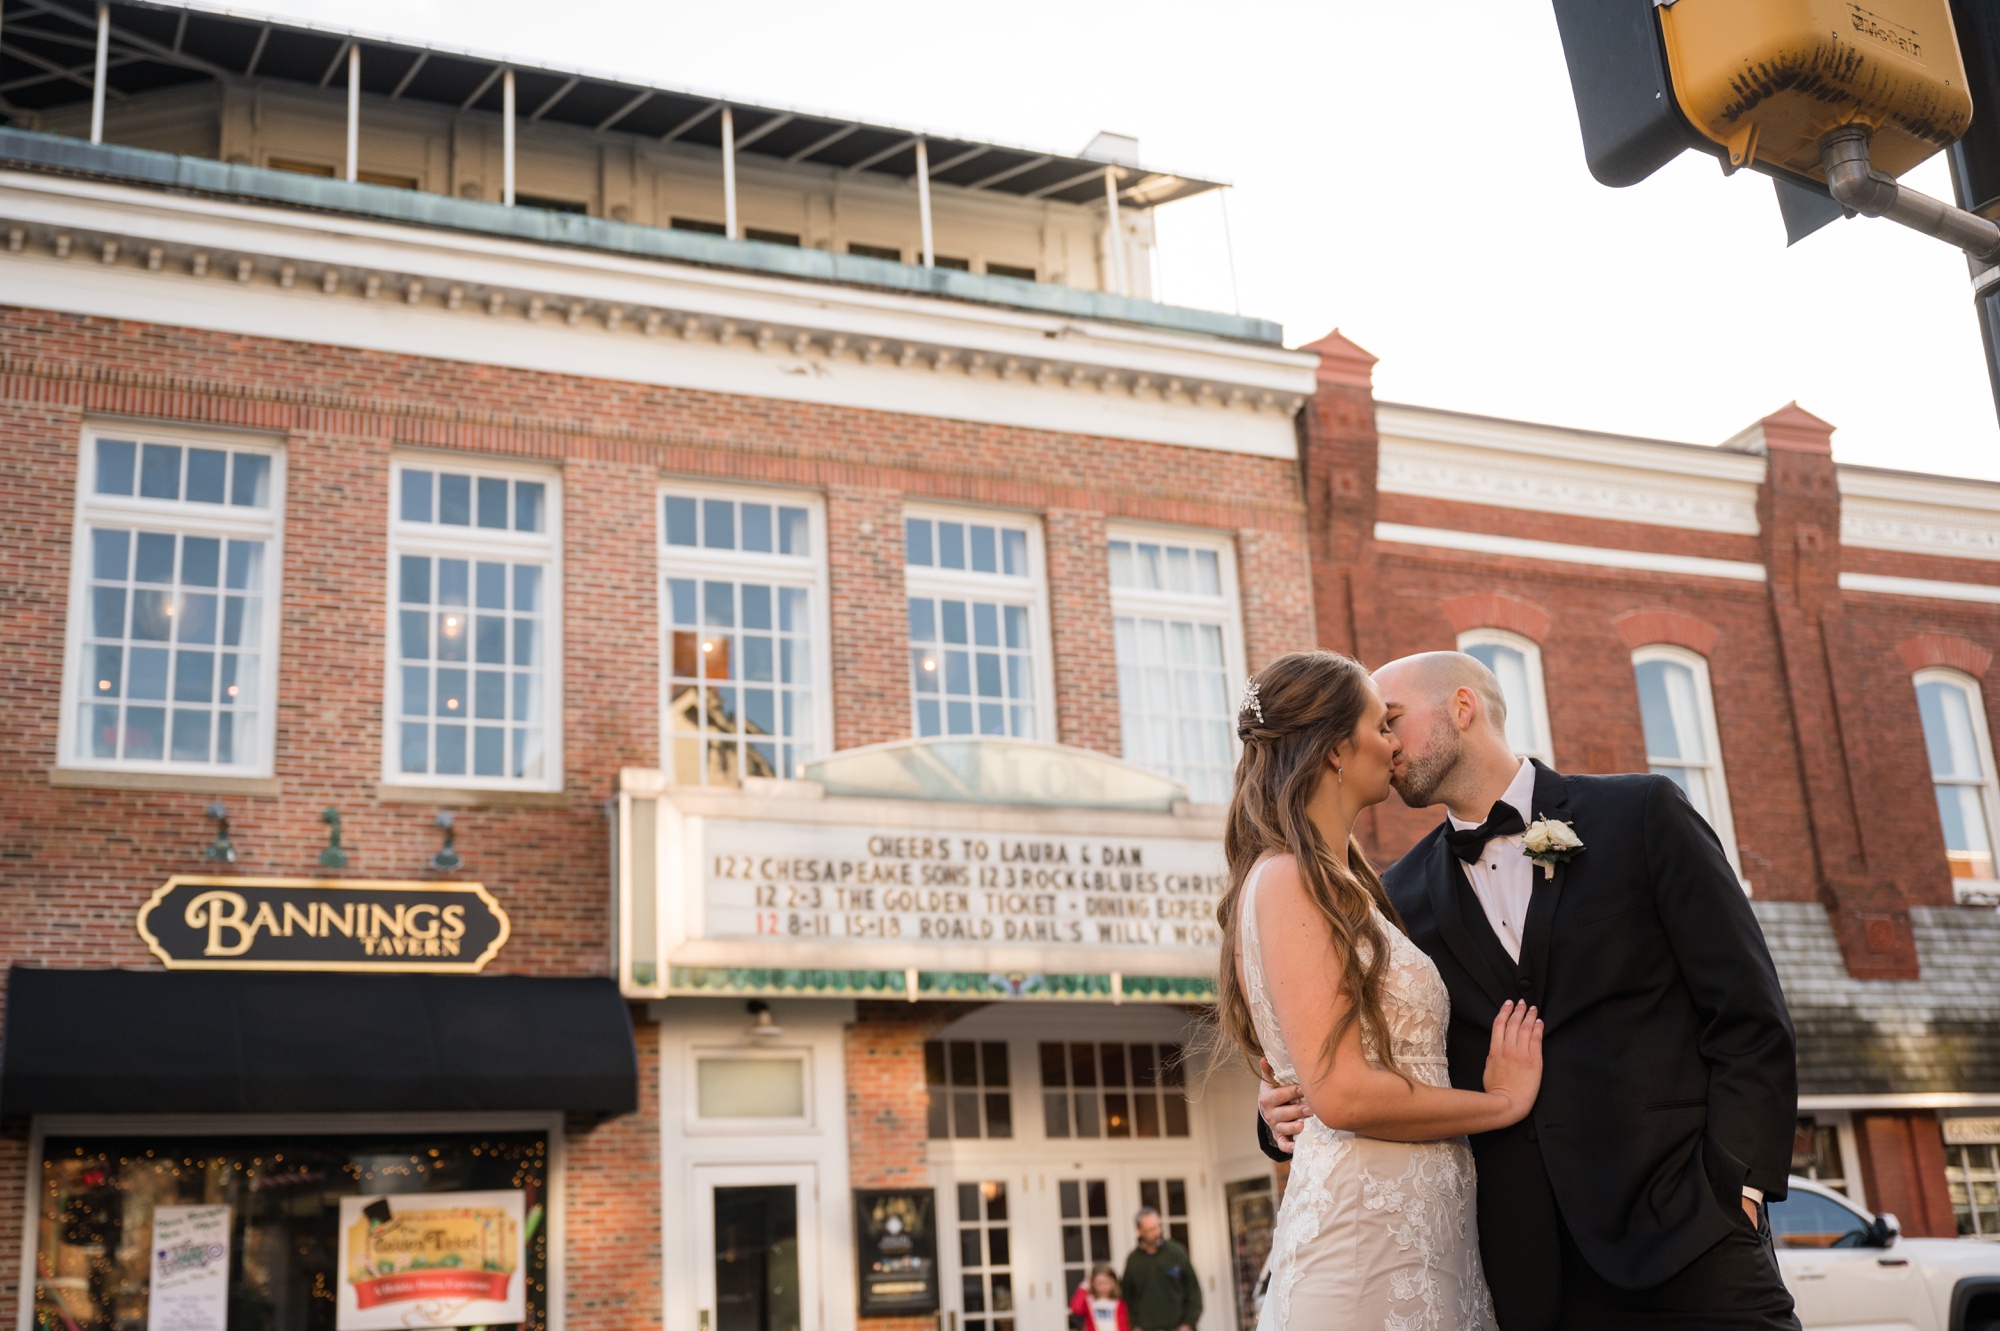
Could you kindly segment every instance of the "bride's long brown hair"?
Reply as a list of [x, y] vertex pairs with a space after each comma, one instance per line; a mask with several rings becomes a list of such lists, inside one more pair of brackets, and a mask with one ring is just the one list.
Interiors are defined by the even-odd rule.
[[1355, 734], [1369, 700], [1366, 671], [1356, 661], [1332, 652], [1312, 651], [1281, 656], [1253, 678], [1255, 706], [1247, 699], [1238, 716], [1238, 734], [1243, 743], [1224, 835], [1230, 883], [1216, 911], [1223, 939], [1218, 979], [1218, 1017], [1223, 1036], [1235, 1044], [1255, 1073], [1263, 1055], [1237, 965], [1244, 885], [1252, 868], [1266, 855], [1287, 854], [1294, 858], [1305, 893], [1331, 930], [1339, 990], [1350, 1000], [1321, 1053], [1326, 1066], [1351, 1025], [1359, 1021], [1364, 1047], [1387, 1068], [1395, 1070], [1381, 999], [1390, 948], [1376, 912], [1401, 925], [1379, 877], [1353, 838], [1337, 853], [1306, 813], [1321, 780], [1332, 779], [1329, 758]]

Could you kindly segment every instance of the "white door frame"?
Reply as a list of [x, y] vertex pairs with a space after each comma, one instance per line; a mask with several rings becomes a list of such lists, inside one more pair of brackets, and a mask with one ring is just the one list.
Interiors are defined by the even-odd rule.
[[696, 1255], [694, 1282], [698, 1326], [715, 1331], [717, 1320], [715, 1279], [716, 1243], [714, 1220], [715, 1191], [719, 1187], [790, 1185], [796, 1189], [795, 1204], [801, 1331], [818, 1331], [825, 1323], [824, 1292], [820, 1272], [820, 1226], [816, 1223], [820, 1204], [818, 1165], [812, 1161], [788, 1163], [773, 1162], [741, 1165], [697, 1164], [690, 1166], [690, 1195], [695, 1203], [692, 1217]]

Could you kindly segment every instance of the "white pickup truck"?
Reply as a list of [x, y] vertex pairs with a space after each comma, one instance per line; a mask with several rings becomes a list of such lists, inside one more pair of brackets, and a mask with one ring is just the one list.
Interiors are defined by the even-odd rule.
[[1769, 1206], [1778, 1261], [1805, 1331], [1842, 1327], [1846, 1331], [2000, 1331], [2000, 1244], [1961, 1239], [1905, 1238], [1892, 1215], [1871, 1216], [1831, 1189], [1794, 1176], [1787, 1199]]

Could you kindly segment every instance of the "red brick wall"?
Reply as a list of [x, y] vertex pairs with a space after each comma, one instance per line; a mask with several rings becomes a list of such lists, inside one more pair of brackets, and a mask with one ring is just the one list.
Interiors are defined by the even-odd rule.
[[1957, 1230], [1947, 1186], [1941, 1131], [1936, 1113], [1927, 1111], [1855, 1112], [1853, 1122], [1862, 1169], [1862, 1182], [1871, 1210], [1896, 1214], [1904, 1233], [1916, 1237], [1956, 1237]]
[[564, 1165], [567, 1178], [565, 1251], [568, 1325], [578, 1331], [657, 1331], [663, 1317], [659, 1091], [659, 1026], [642, 1019], [643, 1008], [634, 1008], [639, 1070], [639, 1107], [635, 1113], [608, 1120], [572, 1120], [568, 1127]]
[[1106, 529], [1102, 513], [1063, 509], [1045, 515], [1045, 541], [1059, 736], [1062, 743], [1119, 756], [1122, 750], [1113, 620], [1111, 608]]

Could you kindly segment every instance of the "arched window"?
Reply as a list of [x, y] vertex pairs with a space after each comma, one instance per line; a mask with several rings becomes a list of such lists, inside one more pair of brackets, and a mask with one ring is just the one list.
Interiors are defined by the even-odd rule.
[[1539, 648], [1533, 641], [1517, 634], [1497, 629], [1473, 629], [1459, 635], [1458, 650], [1473, 656], [1491, 669], [1499, 680], [1507, 704], [1506, 727], [1507, 739], [1515, 752], [1553, 766], [1553, 754]]
[[1980, 687], [1973, 678], [1949, 669], [1926, 669], [1914, 677], [1927, 754], [1948, 858], [1957, 888], [1997, 890], [1992, 833], [1996, 823], [1995, 767]]
[[1632, 655], [1640, 702], [1649, 770], [1674, 780], [1715, 831], [1733, 865], [1739, 865], [1706, 661], [1700, 655], [1682, 648], [1656, 645], [1641, 648]]

